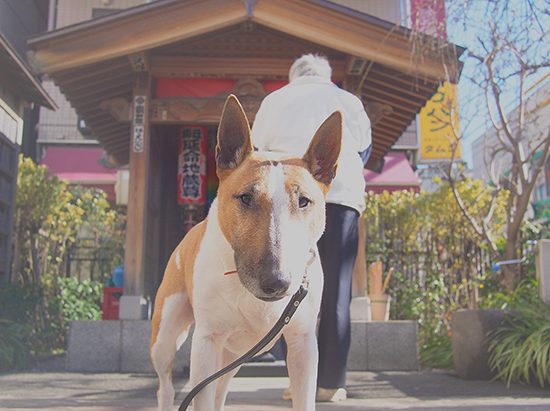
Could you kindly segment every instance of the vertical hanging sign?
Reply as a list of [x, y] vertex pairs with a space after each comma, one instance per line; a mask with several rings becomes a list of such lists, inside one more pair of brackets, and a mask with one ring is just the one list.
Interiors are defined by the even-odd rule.
[[133, 128], [133, 137], [132, 148], [134, 152], [139, 153], [143, 152], [144, 146], [145, 114], [146, 100], [146, 96], [142, 95], [135, 95], [134, 98]]
[[182, 126], [179, 131], [178, 179], [178, 204], [194, 203], [197, 204], [204, 204], [206, 199], [206, 143], [207, 131], [205, 127], [191, 126]]
[[[420, 162], [425, 164], [430, 163], [448, 162], [454, 157], [455, 161], [461, 158], [460, 148], [457, 141], [457, 135], [459, 128], [458, 101], [456, 85], [446, 82], [440, 86], [435, 94], [420, 112], [418, 117], [420, 137]], [[445, 0], [410, 0], [412, 30], [442, 39], [447, 39], [446, 28], [447, 24], [445, 4]]]
[[455, 149], [457, 142], [457, 136], [455, 131], [459, 130], [459, 121], [456, 85], [446, 82], [438, 90], [432, 98], [419, 113], [420, 135], [420, 161], [424, 163], [435, 162], [443, 162], [448, 161], [452, 158], [454, 153], [455, 159], [460, 159], [461, 155], [460, 149], [460, 145]]

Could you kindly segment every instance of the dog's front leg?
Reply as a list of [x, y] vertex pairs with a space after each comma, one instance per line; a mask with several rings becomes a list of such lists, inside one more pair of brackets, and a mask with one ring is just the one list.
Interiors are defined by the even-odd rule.
[[314, 332], [305, 333], [293, 332], [289, 332], [284, 335], [288, 346], [287, 363], [291, 386], [293, 403], [293, 409], [296, 411], [315, 411], [315, 403], [318, 357], [317, 342]]
[[[217, 333], [210, 331], [204, 331], [196, 325], [191, 350], [191, 384], [194, 387], [209, 376], [220, 370], [222, 363], [223, 346], [227, 337], [225, 333]], [[194, 411], [215, 411], [216, 401], [217, 381], [214, 381], [203, 389], [193, 400]]]
[[[218, 381], [216, 395], [216, 404], [215, 411], [223, 411], [225, 402], [227, 396], [228, 390], [228, 385], [233, 376], [239, 371], [240, 367], [238, 367], [233, 370], [220, 377]], [[239, 356], [235, 354], [226, 349], [223, 349], [222, 364], [221, 368], [224, 368], [235, 361]]]

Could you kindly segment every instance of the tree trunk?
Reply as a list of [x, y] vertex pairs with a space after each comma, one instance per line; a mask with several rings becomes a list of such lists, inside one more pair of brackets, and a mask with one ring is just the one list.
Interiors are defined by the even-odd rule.
[[45, 300], [44, 289], [41, 279], [40, 264], [37, 247], [37, 234], [31, 235], [30, 238], [30, 244], [32, 271], [35, 283], [40, 291], [40, 317], [41, 328], [44, 329], [46, 328], [47, 320], [47, 316]]
[[30, 244], [31, 270], [33, 275], [33, 279], [36, 284], [40, 284], [41, 273], [40, 272], [40, 266], [37, 247], [37, 240], [36, 235], [31, 234], [29, 242]]
[[19, 212], [15, 212], [14, 237], [13, 245], [14, 244], [12, 259], [12, 267], [11, 282], [17, 282], [19, 276], [21, 276], [24, 284], [30, 284], [31, 282], [29, 277], [25, 271], [21, 270], [22, 260], [21, 256], [22, 254], [22, 249], [25, 242], [24, 236], [21, 232], [20, 225], [21, 225]]

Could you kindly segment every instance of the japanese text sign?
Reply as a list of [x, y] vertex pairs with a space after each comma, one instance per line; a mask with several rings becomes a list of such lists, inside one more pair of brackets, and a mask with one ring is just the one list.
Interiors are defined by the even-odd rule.
[[146, 96], [141, 95], [137, 95], [134, 97], [133, 128], [133, 137], [132, 148], [134, 152], [139, 153], [143, 152], [144, 144], [145, 119], [146, 101]]
[[[456, 139], [455, 129], [458, 133], [459, 127], [458, 105], [456, 85], [450, 83], [446, 83], [441, 86], [431, 99], [421, 111], [419, 115], [420, 131], [420, 162], [430, 162], [447, 161], [451, 159], [453, 152], [453, 147], [456, 143]], [[458, 147], [455, 156], [456, 160], [460, 158], [460, 147]]]
[[205, 127], [191, 126], [180, 127], [179, 134], [178, 176], [178, 204], [191, 203], [205, 203], [206, 195], [206, 141], [207, 131]]

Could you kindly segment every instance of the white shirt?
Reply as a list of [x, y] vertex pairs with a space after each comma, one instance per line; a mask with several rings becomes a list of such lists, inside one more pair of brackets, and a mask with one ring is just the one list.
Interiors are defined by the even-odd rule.
[[303, 76], [295, 79], [287, 85], [269, 95], [263, 100], [252, 127], [252, 142], [261, 151], [285, 152], [302, 157], [319, 126], [335, 111], [340, 110], [343, 116], [343, 133], [342, 148], [336, 176], [326, 197], [326, 202], [352, 207], [361, 213], [365, 208], [364, 192], [365, 182], [363, 175], [363, 163], [359, 153], [367, 149], [371, 144], [371, 125], [361, 100], [354, 95], [338, 87], [328, 79], [320, 76]]

